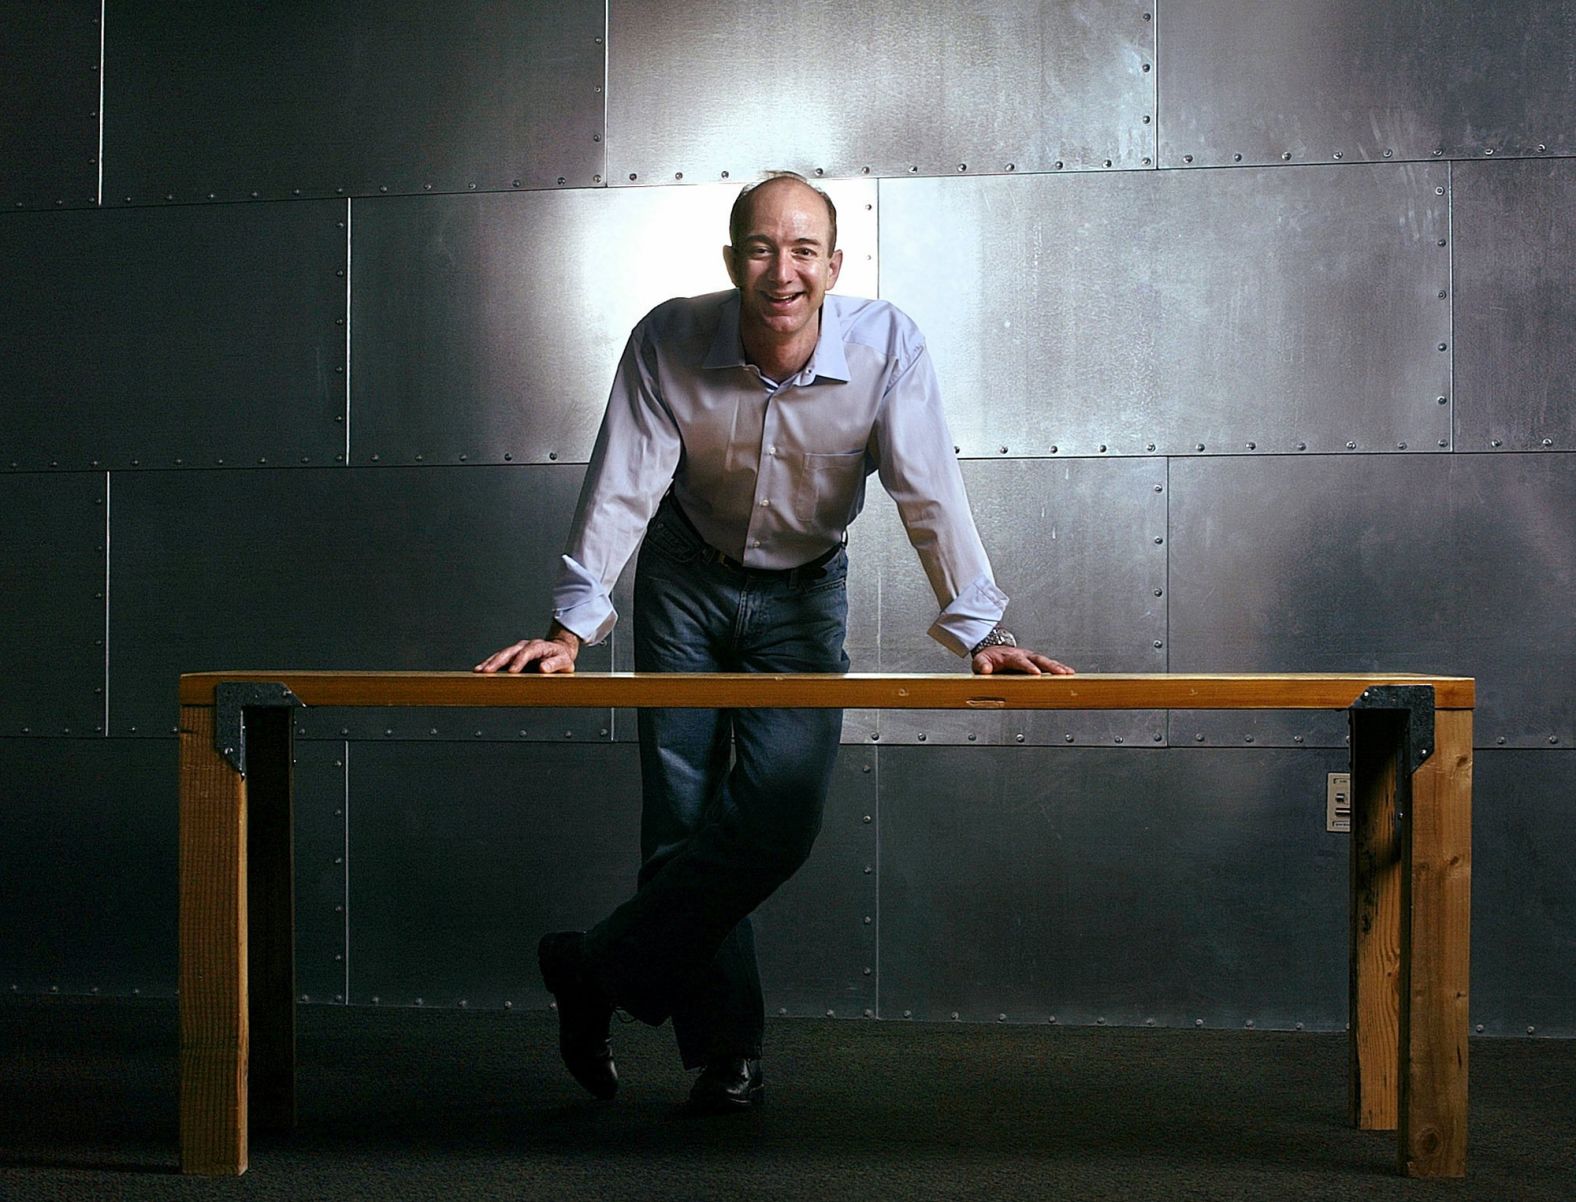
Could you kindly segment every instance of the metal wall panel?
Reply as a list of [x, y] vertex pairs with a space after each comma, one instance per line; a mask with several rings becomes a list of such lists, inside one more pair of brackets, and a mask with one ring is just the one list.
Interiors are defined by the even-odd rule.
[[1347, 840], [1324, 832], [1325, 772], [1344, 769], [1344, 755], [1326, 752], [1165, 749], [1144, 754], [1111, 748], [938, 749], [881, 751], [881, 1016], [888, 1018], [1181, 1025], [1339, 1028], [1347, 1014]]
[[0, 477], [0, 589], [4, 593], [5, 635], [0, 644], [0, 734], [64, 735], [103, 732], [105, 697], [105, 550], [108, 480], [104, 473], [76, 473], [69, 475], [20, 474]]
[[[547, 930], [587, 928], [631, 894], [639, 861], [639, 755], [632, 746], [567, 747], [484, 745], [353, 744], [350, 750], [350, 997], [354, 1003], [542, 1007], [549, 1001], [536, 972], [535, 943]], [[839, 760], [821, 842], [802, 872], [761, 910], [757, 936], [767, 1003], [774, 1013], [860, 1013], [874, 1005], [874, 925], [874, 774], [868, 753], [852, 748]]]
[[597, 0], [536, 0], [530, 3], [464, 0], [435, 5], [416, 0], [340, 0], [336, 4], [230, 5], [219, 11], [167, 0], [117, 0], [111, 7], [106, 43], [105, 196], [112, 203], [461, 191], [599, 184], [603, 170], [604, 5]]
[[1300, 0], [1296, 3], [1264, 4], [1246, 0], [1168, 0], [1159, 6], [1161, 165], [1352, 161], [1572, 153], [1576, 148], [1569, 115], [1576, 104], [1576, 66], [1569, 49], [1576, 40], [1576, 9], [1566, 0], [1501, 0], [1490, 7], [1468, 0], [1421, 0], [1406, 4], [1375, 4], [1362, 0]]
[[1052, 6], [1021, 0], [984, 6], [930, 4], [912, 0], [834, 6], [815, 0], [748, 6], [713, 0], [676, 5], [662, 0], [613, 0], [609, 12], [609, 178], [614, 184], [712, 180], [783, 167], [809, 175], [988, 172], [1147, 166], [1153, 161], [1154, 37], [1149, 6], [1129, 0], [1081, 0]]
[[[972, 510], [1000, 584], [1011, 598], [1006, 623], [1028, 645], [1085, 671], [1165, 671], [1166, 470], [1163, 462], [1139, 459], [1105, 461], [1000, 459], [962, 464]], [[969, 665], [927, 635], [938, 612], [935, 597], [889, 497], [872, 487], [868, 512], [850, 534], [850, 555], [875, 553], [880, 561], [877, 671], [966, 672]], [[882, 742], [916, 742], [1154, 745], [1164, 729], [1160, 714], [1148, 712], [1017, 711], [971, 712], [878, 711], [869, 716]]]
[[350, 753], [350, 998], [355, 1004], [546, 1005], [548, 998], [537, 977], [535, 942], [544, 931], [586, 927], [628, 894], [638, 863], [639, 768], [634, 748], [483, 745], [353, 744]]
[[927, 333], [960, 447], [966, 456], [1178, 454], [1427, 449], [1449, 444], [1449, 412], [1437, 399], [1449, 395], [1449, 277], [1447, 168], [1431, 165], [1113, 175], [1094, 180], [1048, 176], [959, 180], [881, 181], [881, 294], [909, 312]]
[[1455, 255], [1457, 398], [1457, 441], [1462, 449], [1576, 448], [1576, 352], [1569, 334], [1576, 325], [1576, 237], [1570, 215], [1576, 208], [1576, 162], [1559, 161], [1455, 165], [1452, 190]]
[[767, 1014], [854, 1016], [873, 1015], [877, 1002], [877, 779], [875, 750], [845, 748], [839, 755], [821, 831], [810, 861], [758, 910], [753, 920]]
[[[586, 461], [590, 454], [617, 364], [632, 327], [651, 307], [672, 296], [711, 292], [730, 287], [720, 254], [737, 185], [702, 188], [467, 197], [400, 198], [357, 203], [353, 212], [353, 463]], [[866, 180], [828, 185], [839, 212], [839, 242], [846, 250], [840, 290], [855, 295], [875, 294], [875, 186]]]
[[1576, 737], [1576, 653], [1569, 637], [1570, 598], [1576, 587], [1576, 480], [1564, 455], [1500, 455], [1177, 461], [1171, 468], [1171, 670], [1176, 671], [1415, 671], [1471, 675], [1478, 679], [1476, 741], [1481, 746], [1569, 746]]
[[347, 996], [348, 889], [347, 884], [347, 761], [350, 745], [344, 742], [305, 742], [296, 740], [294, 760], [294, 870], [296, 993], [303, 1001], [343, 1003]]
[[1505, 750], [1477, 754], [1474, 766], [1472, 975], [1471, 1015], [1477, 1031], [1502, 1035], [1576, 1036], [1576, 862], [1570, 851], [1576, 844], [1576, 755]]
[[[250, 667], [467, 670], [492, 650], [540, 629], [550, 611], [550, 591], [564, 521], [580, 486], [582, 467], [552, 467], [145, 473], [117, 475], [110, 633], [111, 729], [120, 734], [159, 733], [175, 721], [175, 680], [182, 671]], [[549, 720], [544, 710], [416, 711], [357, 711], [354, 720], [323, 711], [303, 710], [297, 723], [309, 736], [416, 737], [516, 737], [517, 727]], [[555, 715], [583, 737], [606, 738], [608, 710], [574, 710]], [[607, 651], [591, 648], [581, 661], [592, 670], [608, 666]]]
[[31, 740], [0, 738], [0, 816], [6, 835], [0, 842], [0, 987], [21, 993], [109, 994], [171, 997], [175, 993], [177, 962], [177, 748], [174, 740], [49, 739]]
[[5, 0], [0, 5], [0, 58], [7, 66], [0, 74], [0, 159], [0, 208], [79, 207], [97, 205], [100, 60], [100, 0]]
[[0, 440], [0, 467], [25, 469], [326, 462], [344, 454], [346, 209], [342, 203], [320, 203], [158, 211], [15, 214], [0, 223], [0, 258], [11, 270], [0, 300], [0, 399], [6, 412]]

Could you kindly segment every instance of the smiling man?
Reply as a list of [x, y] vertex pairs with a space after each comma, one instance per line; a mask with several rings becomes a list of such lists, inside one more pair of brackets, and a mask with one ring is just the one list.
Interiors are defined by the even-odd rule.
[[[1071, 668], [1021, 647], [998, 625], [1007, 606], [975, 529], [924, 340], [913, 323], [887, 302], [830, 296], [842, 264], [832, 200], [793, 173], [776, 173], [742, 192], [733, 208], [724, 260], [734, 290], [665, 302], [635, 326], [622, 358], [562, 559], [548, 636], [514, 643], [476, 666], [478, 671], [572, 671], [582, 643], [604, 640], [616, 620], [610, 591], [638, 543], [633, 623], [638, 671], [846, 672], [846, 530], [863, 506], [866, 477], [873, 471], [893, 498], [938, 600], [931, 636], [970, 661], [974, 672], [1070, 673]], [[547, 934], [537, 950], [543, 979], [558, 1002], [561, 1053], [572, 1076], [597, 1097], [612, 1098], [618, 1083], [608, 1032], [615, 1007], [654, 1025], [672, 1018], [684, 1066], [701, 1069], [688, 1103], [702, 1114], [740, 1110], [761, 1102], [764, 1010], [749, 915], [807, 859], [820, 825], [842, 728], [841, 710], [719, 710], [639, 710], [642, 781], [642, 859], [635, 895], [590, 931]]]

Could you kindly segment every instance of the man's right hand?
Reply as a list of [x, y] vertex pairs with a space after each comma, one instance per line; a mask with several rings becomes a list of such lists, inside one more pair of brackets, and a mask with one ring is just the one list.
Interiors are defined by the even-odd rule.
[[494, 673], [501, 671], [520, 673], [534, 665], [534, 670], [543, 674], [572, 673], [582, 642], [576, 635], [555, 623], [546, 638], [519, 641], [497, 652], [474, 667], [473, 672]]

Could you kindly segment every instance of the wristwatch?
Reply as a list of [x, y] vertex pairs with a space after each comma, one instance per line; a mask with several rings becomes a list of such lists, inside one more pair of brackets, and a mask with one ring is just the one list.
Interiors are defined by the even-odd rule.
[[970, 651], [971, 656], [977, 654], [985, 648], [993, 646], [1005, 646], [1014, 647], [1018, 646], [1016, 637], [1009, 631], [997, 625], [977, 644]]

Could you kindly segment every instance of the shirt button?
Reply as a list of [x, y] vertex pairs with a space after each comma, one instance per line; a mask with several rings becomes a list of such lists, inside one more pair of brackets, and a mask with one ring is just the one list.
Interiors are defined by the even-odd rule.
[[769, 507], [769, 499], [762, 498], [759, 503], [760, 507], [764, 508]]
[[775, 444], [768, 447], [768, 455], [775, 457], [778, 453], [778, 449]]
[[752, 539], [750, 543], [751, 548], [758, 548], [761, 544], [759, 539]]

